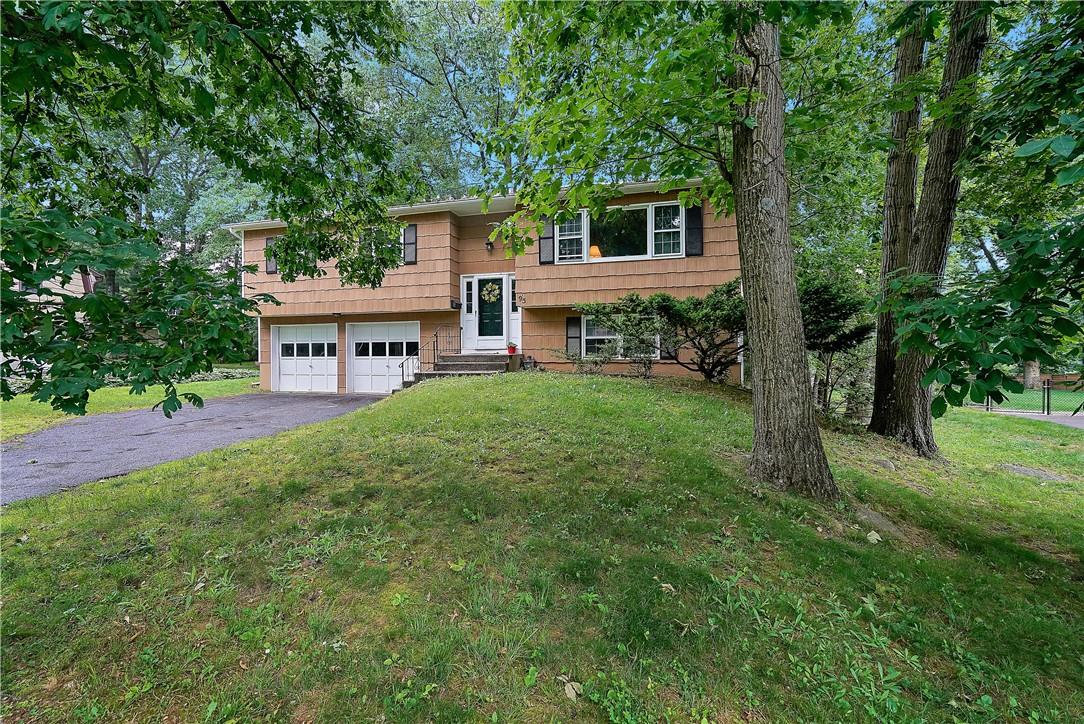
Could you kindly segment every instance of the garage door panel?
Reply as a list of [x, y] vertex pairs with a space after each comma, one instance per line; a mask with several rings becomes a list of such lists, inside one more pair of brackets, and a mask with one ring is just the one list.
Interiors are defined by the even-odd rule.
[[351, 391], [388, 393], [401, 387], [403, 375], [400, 365], [408, 356], [418, 351], [420, 326], [419, 322], [391, 322], [383, 323], [349, 324], [351, 360]]
[[337, 392], [337, 324], [321, 325], [283, 325], [275, 327], [278, 342], [273, 352], [277, 355], [277, 379], [273, 389], [283, 391], [322, 392]]

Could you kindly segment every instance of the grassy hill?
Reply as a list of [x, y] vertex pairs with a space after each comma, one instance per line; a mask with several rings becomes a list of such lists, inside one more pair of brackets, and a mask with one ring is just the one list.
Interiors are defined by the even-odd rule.
[[518, 373], [485, 379], [432, 381], [349, 416], [8, 508], [3, 513], [3, 716], [19, 720], [363, 720], [420, 721], [489, 720], [734, 721], [876, 719], [1071, 721], [1084, 714], [1084, 433], [1055, 425], [959, 410], [937, 425], [948, 463], [921, 462], [863, 432], [827, 431], [825, 441], [846, 501], [830, 509], [749, 485], [742, 474], [752, 423], [742, 394], [688, 383]]

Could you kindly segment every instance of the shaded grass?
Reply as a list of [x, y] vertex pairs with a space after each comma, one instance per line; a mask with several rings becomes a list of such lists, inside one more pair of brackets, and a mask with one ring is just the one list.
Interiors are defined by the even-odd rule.
[[[7, 440], [60, 424], [73, 417], [35, 400], [27, 395], [19, 395], [9, 401], [0, 402], [0, 439]], [[111, 387], [99, 389], [91, 394], [87, 409], [87, 415], [149, 408], [158, 403], [164, 395], [164, 390], [161, 386], [150, 387], [144, 395], [131, 395], [128, 387]], [[182, 392], [193, 392], [206, 399], [243, 394], [255, 391], [252, 386], [257, 378], [243, 378], [182, 384], [177, 387]]]
[[[957, 410], [937, 425], [948, 463], [914, 460], [898, 448], [863, 433], [826, 432], [830, 458], [847, 499], [831, 509], [749, 486], [741, 472], [752, 425], [743, 394], [687, 383], [518, 373], [485, 379], [432, 381], [351, 415], [8, 508], [4, 515], [3, 715], [46, 719], [253, 719], [434, 721], [587, 719], [620, 721], [766, 719], [1074, 720], [1084, 714], [1084, 639], [1081, 555], [1084, 551], [1084, 434], [1065, 427]], [[879, 511], [895, 524], [875, 546], [857, 512], [859, 503]], [[1004, 470], [1008, 463], [1044, 469], [1065, 479], [1046, 482]], [[565, 694], [565, 680], [582, 683], [583, 695], [573, 702]]]

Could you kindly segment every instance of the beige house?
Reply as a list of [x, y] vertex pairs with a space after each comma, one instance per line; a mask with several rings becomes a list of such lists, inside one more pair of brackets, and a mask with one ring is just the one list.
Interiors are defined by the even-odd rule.
[[[260, 306], [259, 359], [262, 389], [281, 391], [387, 393], [437, 370], [490, 372], [508, 362], [508, 344], [516, 344], [518, 355], [551, 370], [571, 367], [561, 352], [585, 356], [612, 335], [572, 309], [577, 302], [612, 301], [631, 291], [647, 295], [661, 290], [680, 297], [704, 294], [740, 273], [734, 218], [717, 215], [709, 205], [685, 208], [678, 203], [676, 191], [659, 193], [655, 184], [629, 184], [604, 218], [592, 219], [584, 210], [577, 218], [547, 228], [526, 253], [509, 259], [499, 245], [488, 243], [491, 229], [515, 209], [514, 197], [495, 198], [483, 214], [479, 198], [443, 201], [392, 208], [391, 213], [404, 223], [404, 264], [388, 272], [379, 288], [341, 286], [334, 264], [326, 266], [327, 276], [286, 283], [279, 279], [274, 261], [265, 257], [265, 247], [285, 230], [278, 221], [240, 223], [227, 226], [243, 242], [243, 263], [258, 265], [259, 271], [244, 278], [250, 292], [272, 293], [282, 304]], [[674, 361], [663, 358], [656, 365], [658, 374], [687, 374]]]

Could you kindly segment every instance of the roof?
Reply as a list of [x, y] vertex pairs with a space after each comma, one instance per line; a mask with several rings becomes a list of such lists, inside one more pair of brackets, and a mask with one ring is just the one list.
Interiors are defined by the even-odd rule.
[[[449, 211], [459, 216], [468, 216], [491, 213], [512, 212], [516, 207], [516, 195], [492, 197], [485, 212], [482, 209], [483, 198], [476, 196], [442, 200], [420, 202], [415, 204], [401, 205], [389, 207], [388, 211], [391, 216], [401, 216], [409, 214], [441, 212]], [[222, 227], [237, 236], [246, 231], [282, 227], [286, 225], [284, 221], [275, 219], [264, 220], [227, 224]], [[662, 184], [656, 181], [623, 184], [619, 187], [622, 194], [630, 194], [657, 191]], [[677, 187], [687, 188], [698, 183], [700, 179], [691, 179]]]

